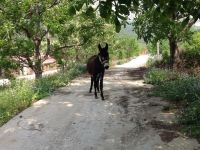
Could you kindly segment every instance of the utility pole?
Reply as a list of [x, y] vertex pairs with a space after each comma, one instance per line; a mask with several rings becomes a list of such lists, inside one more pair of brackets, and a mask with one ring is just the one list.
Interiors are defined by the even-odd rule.
[[160, 55], [160, 43], [161, 42], [157, 41], [157, 57], [161, 56]]
[[157, 44], [157, 57], [156, 55], [157, 59], [157, 60], [161, 60], [162, 58], [160, 54], [160, 41], [158, 39]]

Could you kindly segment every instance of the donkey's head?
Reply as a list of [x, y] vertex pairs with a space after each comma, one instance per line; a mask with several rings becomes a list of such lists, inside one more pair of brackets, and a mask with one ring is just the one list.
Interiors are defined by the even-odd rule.
[[110, 68], [109, 67], [109, 56], [108, 49], [108, 45], [106, 42], [106, 45], [103, 49], [100, 44], [98, 45], [99, 51], [99, 55], [98, 53], [99, 59], [101, 63], [104, 67], [106, 69]]

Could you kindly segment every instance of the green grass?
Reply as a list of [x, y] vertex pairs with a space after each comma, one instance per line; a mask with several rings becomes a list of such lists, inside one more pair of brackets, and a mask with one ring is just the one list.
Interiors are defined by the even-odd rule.
[[194, 137], [200, 138], [200, 100], [196, 100], [194, 101], [187, 106], [186, 108], [181, 111], [181, 114], [178, 118], [179, 122], [185, 126], [184, 131], [188, 133], [190, 135]]
[[180, 79], [180, 74], [176, 72], [165, 69], [151, 68], [145, 75], [145, 82], [151, 84], [156, 85], [160, 85], [166, 82], [178, 79], [179, 77]]
[[7, 121], [20, 112], [31, 105], [33, 102], [47, 96], [51, 95], [54, 90], [59, 87], [66, 86], [73, 79], [85, 71], [85, 68], [77, 65], [72, 67], [69, 70], [64, 73], [59, 73], [41, 78], [42, 79], [27, 81], [26, 79], [25, 81], [21, 80], [16, 80], [12, 82], [11, 86], [10, 86], [6, 88], [1, 88], [0, 91], [0, 126], [7, 122]]
[[154, 84], [155, 86], [152, 92], [152, 95], [162, 97], [165, 99], [178, 103], [180, 108], [180, 114], [178, 117], [179, 122], [184, 125], [185, 125], [185, 131], [189, 134], [196, 137], [200, 137], [200, 77], [196, 76], [190, 76], [172, 71], [168, 70], [156, 69], [151, 69], [145, 76], [145, 82], [148, 83]]

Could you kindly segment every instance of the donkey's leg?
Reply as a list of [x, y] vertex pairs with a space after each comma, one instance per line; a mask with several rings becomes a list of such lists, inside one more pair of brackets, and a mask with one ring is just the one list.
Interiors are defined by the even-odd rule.
[[103, 89], [103, 81], [104, 73], [102, 73], [100, 79], [100, 88], [101, 96], [102, 100], [104, 100]]
[[97, 91], [100, 92], [99, 87], [99, 80], [101, 75], [99, 73], [97, 76]]
[[97, 95], [97, 85], [98, 87], [97, 83], [98, 85], [98, 80], [96, 79], [98, 79], [97, 75], [95, 75], [93, 76], [94, 86], [94, 90], [95, 98], [97, 99], [98, 98]]
[[89, 93], [93, 92], [92, 91], [93, 84], [94, 80], [92, 75], [91, 77], [91, 83]]

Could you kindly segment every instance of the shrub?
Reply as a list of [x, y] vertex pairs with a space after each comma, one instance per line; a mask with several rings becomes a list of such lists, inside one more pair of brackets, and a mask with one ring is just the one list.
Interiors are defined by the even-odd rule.
[[160, 85], [167, 81], [178, 79], [180, 75], [177, 73], [173, 71], [166, 70], [155, 68], [150, 69], [147, 73], [146, 73], [144, 78], [146, 83], [154, 84], [156, 85]]
[[178, 64], [177, 63], [179, 71], [180, 69], [186, 71], [191, 74], [199, 74], [200, 62], [200, 33], [199, 31], [195, 31], [188, 39], [187, 37], [187, 41], [181, 43], [181, 48], [179, 59], [180, 57]]
[[[169, 55], [169, 44], [168, 40], [161, 40], [160, 43], [159, 47], [160, 45], [160, 54], [164, 55], [163, 54], [170, 56]], [[157, 42], [152, 42], [147, 45], [148, 50], [151, 55], [156, 55], [157, 53]]]
[[180, 56], [181, 59], [185, 68], [189, 68], [196, 67], [200, 65], [200, 50], [199, 52], [197, 51], [187, 50], [189, 51], [183, 51]]
[[183, 100], [188, 103], [189, 103], [195, 100], [200, 100], [200, 78], [198, 77], [181, 77], [177, 79], [172, 81], [166, 82], [160, 85], [155, 87], [154, 94], [155, 95], [163, 97], [169, 100], [181, 101]]
[[179, 119], [179, 122], [185, 126], [185, 131], [191, 135], [195, 137], [200, 137], [200, 101], [198, 100], [193, 102], [189, 105], [189, 106], [182, 110], [181, 114], [178, 119]]
[[44, 97], [51, 95], [54, 90], [59, 87], [65, 86], [66, 85], [74, 78], [79, 75], [86, 70], [84, 66], [76, 65], [70, 67], [67, 71], [63, 73], [59, 73], [52, 75], [47, 76], [37, 80], [26, 81], [20, 80], [14, 80], [11, 85], [10, 87], [0, 89], [0, 125], [1, 125], [6, 122], [15, 115], [17, 114], [29, 106], [35, 101]]
[[113, 47], [112, 45], [109, 50], [110, 54], [111, 60], [114, 59], [120, 59], [129, 58], [134, 56], [139, 55], [139, 54], [141, 50], [139, 47], [139, 43], [138, 42], [135, 38], [129, 37], [118, 37], [115, 39], [115, 43], [113, 43]]
[[[185, 131], [189, 134], [196, 137], [200, 137], [200, 77], [189, 76], [186, 74], [178, 74], [174, 72], [167, 70], [156, 69], [152, 69], [146, 74], [145, 79], [146, 83], [151, 83], [155, 85], [154, 89], [152, 94], [155, 96], [159, 96], [172, 101], [181, 102], [179, 106], [181, 106], [181, 111], [179, 116], [178, 117], [179, 122], [184, 125], [185, 125]], [[170, 77], [173, 76], [173, 78]]]
[[32, 101], [32, 96], [34, 95], [34, 91], [32, 88], [32, 82], [28, 81], [21, 81], [19, 80], [14, 82], [12, 86], [13, 87], [10, 87], [1, 91], [0, 94], [0, 125], [1, 125], [6, 122], [12, 117], [25, 108], [31, 105]]

